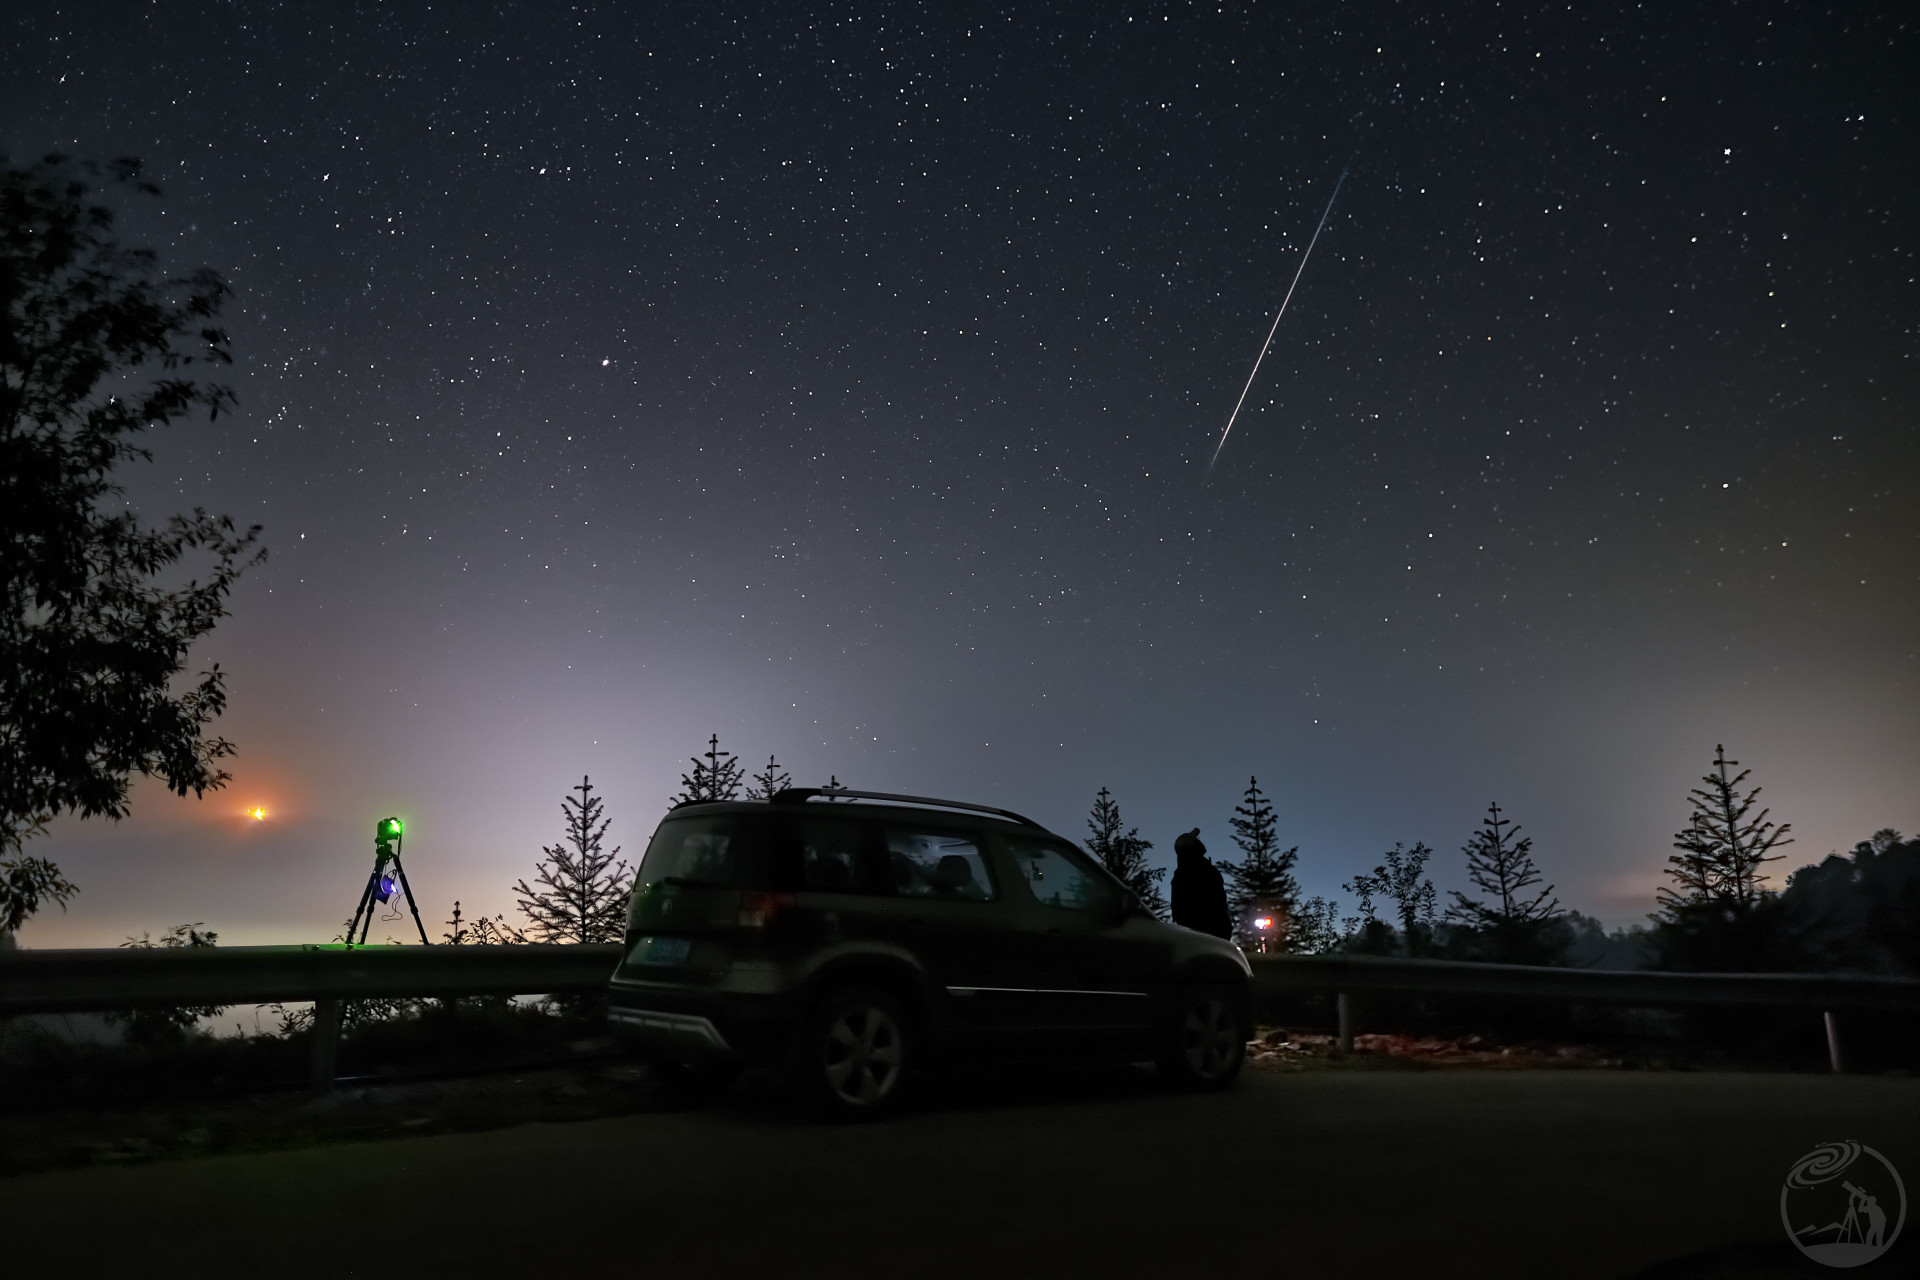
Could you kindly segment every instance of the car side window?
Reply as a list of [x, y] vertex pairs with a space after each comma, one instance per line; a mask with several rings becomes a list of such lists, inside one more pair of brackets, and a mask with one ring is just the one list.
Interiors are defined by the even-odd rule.
[[1026, 880], [1036, 900], [1048, 907], [1089, 912], [1110, 910], [1114, 901], [1114, 892], [1111, 886], [1091, 868], [1077, 852], [1056, 845], [1009, 839], [1007, 848]]
[[892, 828], [886, 834], [895, 891], [899, 896], [982, 902], [996, 898], [996, 886], [976, 838], [962, 834], [928, 832], [917, 829]]
[[804, 889], [823, 892], [872, 893], [882, 891], [872, 874], [868, 858], [863, 856], [865, 833], [861, 824], [847, 821], [805, 820], [800, 823], [801, 884]]

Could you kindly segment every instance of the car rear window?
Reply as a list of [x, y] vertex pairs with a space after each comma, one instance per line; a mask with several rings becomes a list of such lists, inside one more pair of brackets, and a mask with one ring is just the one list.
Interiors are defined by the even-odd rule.
[[662, 822], [649, 845], [636, 880], [637, 885], [668, 883], [731, 889], [765, 889], [766, 867], [764, 821], [755, 821], [752, 815], [724, 814], [670, 818]]

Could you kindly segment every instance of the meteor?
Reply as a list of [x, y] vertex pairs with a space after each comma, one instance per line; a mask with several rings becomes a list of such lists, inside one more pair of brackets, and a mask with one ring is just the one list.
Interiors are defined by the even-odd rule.
[[1285, 296], [1241, 394], [1231, 414], [1207, 469], [1208, 479], [1211, 474], [1268, 350], [1286, 309], [1296, 288], [1319, 235], [1324, 226], [1350, 167], [1351, 160], [1342, 171], [1314, 233], [1303, 255], [1292, 282]]

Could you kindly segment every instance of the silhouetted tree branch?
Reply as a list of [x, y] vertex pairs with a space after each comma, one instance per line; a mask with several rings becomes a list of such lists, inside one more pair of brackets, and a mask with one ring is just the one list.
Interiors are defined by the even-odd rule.
[[[216, 663], [183, 693], [171, 690], [194, 642], [214, 628], [238, 574], [265, 554], [254, 549], [259, 526], [237, 535], [232, 520], [197, 509], [158, 528], [142, 526], [111, 476], [121, 463], [152, 460], [138, 434], [203, 409], [216, 418], [236, 403], [230, 387], [189, 376], [231, 362], [226, 334], [214, 322], [229, 289], [210, 269], [175, 278], [161, 277], [152, 251], [122, 247], [114, 233], [112, 211], [91, 193], [101, 183], [155, 195], [132, 159], [103, 168], [50, 156], [24, 169], [0, 160], [0, 594], [0, 881], [8, 895], [0, 910], [15, 927], [44, 901], [64, 902], [74, 891], [44, 859], [19, 860], [22, 843], [60, 811], [117, 818], [127, 813], [131, 775], [158, 777], [175, 793], [202, 795], [229, 780], [217, 762], [234, 751], [229, 742], [202, 733], [225, 708], [224, 676]], [[191, 552], [211, 560], [208, 576], [169, 590], [157, 585]]]

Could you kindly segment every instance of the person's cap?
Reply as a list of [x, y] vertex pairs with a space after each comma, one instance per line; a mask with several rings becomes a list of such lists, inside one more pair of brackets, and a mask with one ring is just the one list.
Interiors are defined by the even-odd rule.
[[1199, 838], [1199, 828], [1197, 827], [1188, 832], [1183, 833], [1176, 838], [1174, 846], [1176, 854], [1194, 853], [1204, 855], [1207, 849]]

